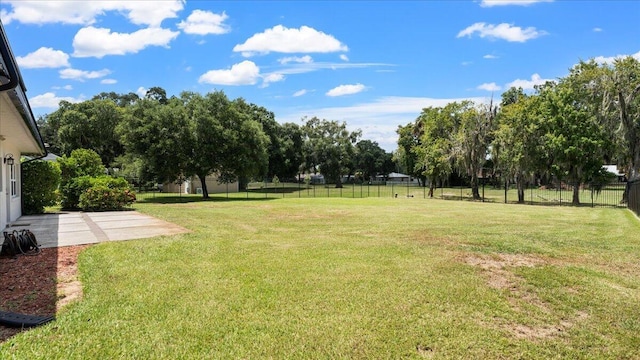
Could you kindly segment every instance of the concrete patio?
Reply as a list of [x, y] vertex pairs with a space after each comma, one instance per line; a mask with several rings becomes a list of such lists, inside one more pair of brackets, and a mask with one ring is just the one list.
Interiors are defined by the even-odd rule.
[[34, 233], [41, 247], [46, 248], [98, 243], [109, 241], [119, 241], [153, 237], [163, 235], [171, 235], [189, 232], [189, 230], [174, 224], [134, 211], [114, 211], [110, 212], [97, 212], [93, 213], [77, 212], [64, 212], [53, 214], [22, 216], [3, 231], [29, 229]]

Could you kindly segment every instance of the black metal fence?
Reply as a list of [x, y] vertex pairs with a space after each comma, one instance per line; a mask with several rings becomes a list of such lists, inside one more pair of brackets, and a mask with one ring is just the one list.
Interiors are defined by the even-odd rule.
[[[518, 195], [515, 186], [501, 186], [482, 185], [479, 189], [480, 199], [473, 199], [472, 190], [469, 186], [447, 187], [439, 187], [434, 189], [433, 196], [429, 196], [429, 188], [418, 186], [412, 183], [400, 184], [393, 183], [357, 184], [344, 184], [342, 188], [336, 188], [334, 184], [320, 184], [256, 182], [249, 184], [246, 190], [209, 193], [212, 198], [261, 199], [284, 198], [365, 198], [373, 197], [382, 198], [418, 198], [425, 199], [429, 198], [449, 200], [518, 203]], [[585, 184], [580, 187], [578, 193], [578, 199], [581, 206], [600, 207], [624, 207], [628, 205], [623, 200], [626, 184], [617, 182], [604, 184]], [[534, 205], [573, 205], [573, 189], [565, 185], [553, 187], [528, 187], [524, 193], [524, 203]], [[138, 189], [137, 200], [144, 200], [162, 197], [200, 197], [203, 195], [193, 195], [176, 192], [162, 192], [157, 189]], [[636, 192], [635, 205], [640, 197], [640, 187], [637, 183], [634, 188]]]
[[628, 199], [628, 208], [633, 211], [640, 217], [640, 180], [633, 182], [628, 183], [628, 192], [629, 190]]

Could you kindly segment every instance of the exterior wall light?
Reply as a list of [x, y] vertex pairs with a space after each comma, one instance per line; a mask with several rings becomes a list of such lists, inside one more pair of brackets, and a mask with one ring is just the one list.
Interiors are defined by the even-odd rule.
[[9, 154], [11, 153], [7, 154], [6, 154], [4, 159], [3, 159], [5, 164], [10, 165], [8, 166], [14, 165], [14, 161], [13, 154]]

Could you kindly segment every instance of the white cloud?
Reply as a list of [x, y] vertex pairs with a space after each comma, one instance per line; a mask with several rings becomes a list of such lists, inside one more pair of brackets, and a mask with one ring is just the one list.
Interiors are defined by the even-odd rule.
[[345, 54], [341, 54], [340, 57], [341, 60], [346, 61], [348, 62], [349, 60], [348, 56]]
[[96, 71], [87, 71], [70, 68], [68, 68], [59, 71], [60, 78], [65, 79], [70, 79], [79, 81], [83, 82], [89, 79], [95, 79], [103, 77], [108, 75], [112, 72], [107, 69]]
[[460, 63], [462, 64], [460, 65], [464, 66], [468, 66], [474, 63], [471, 61], [464, 61]]
[[264, 32], [254, 34], [242, 44], [236, 45], [233, 49], [234, 52], [241, 52], [243, 56], [248, 57], [258, 54], [266, 54], [271, 52], [288, 53], [324, 53], [342, 51], [348, 51], [348, 47], [332, 36], [307, 26], [302, 26], [298, 29], [294, 28], [287, 28], [281, 25], [277, 25], [270, 29], [266, 29]]
[[367, 88], [363, 84], [357, 83], [359, 84], [353, 84], [341, 85], [334, 88], [328, 91], [325, 95], [330, 97], [334, 97], [355, 94], [361, 92]]
[[80, 99], [71, 97], [58, 97], [55, 93], [51, 92], [47, 92], [47, 93], [35, 96], [29, 99], [29, 102], [32, 108], [59, 108], [59, 102], [64, 100], [73, 103], [81, 102], [84, 99]]
[[194, 10], [187, 18], [185, 21], [178, 23], [178, 27], [188, 34], [205, 35], [210, 34], [214, 34], [218, 35], [230, 32], [230, 27], [223, 22], [228, 19], [227, 13], [218, 14], [208, 11], [198, 10]]
[[307, 90], [306, 89], [302, 89], [297, 91], [293, 94], [293, 97], [297, 97], [305, 95], [307, 92]]
[[350, 131], [361, 129], [363, 133], [363, 138], [378, 142], [384, 150], [391, 151], [397, 147], [397, 136], [396, 132], [398, 125], [405, 125], [415, 120], [424, 107], [440, 107], [455, 101], [471, 100], [477, 103], [489, 103], [490, 97], [460, 98], [440, 99], [421, 97], [381, 97], [369, 102], [341, 107], [311, 108], [302, 110], [289, 107], [282, 109], [275, 109], [276, 117], [282, 123], [286, 122], [299, 123], [301, 118], [317, 116], [319, 118], [346, 122]]
[[285, 57], [277, 60], [280, 64], [285, 65], [289, 63], [312, 63], [313, 61], [312, 57], [308, 55], [304, 55], [306, 56], [298, 57], [295, 56], [291, 57]]
[[498, 56], [490, 54], [486, 54], [488, 55], [484, 55], [483, 58], [486, 59], [497, 59], [498, 57]]
[[209, 71], [200, 76], [198, 83], [222, 85], [255, 85], [260, 75], [260, 70], [258, 66], [251, 61], [246, 60], [244, 61], [233, 65], [230, 69], [212, 70]]
[[55, 50], [48, 47], [42, 47], [37, 50], [23, 57], [16, 57], [18, 64], [21, 68], [53, 68], [66, 67], [70, 66], [68, 61], [69, 55], [59, 50]]
[[52, 89], [57, 90], [63, 89], [64, 90], [71, 90], [74, 88], [70, 85], [66, 85], [61, 87], [59, 86], [53, 86]]
[[490, 83], [484, 83], [478, 86], [477, 89], [482, 90], [493, 92], [496, 91], [501, 90], [501, 87], [494, 82]]
[[141, 86], [136, 90], [136, 94], [138, 94], [142, 99], [145, 96], [148, 90], [148, 89]]
[[169, 42], [176, 38], [179, 33], [167, 29], [157, 28], [148, 28], [139, 30], [132, 33], [122, 33], [112, 32], [107, 28], [96, 28], [90, 26], [79, 30], [73, 40], [74, 51], [73, 56], [78, 57], [92, 57], [101, 58], [107, 55], [124, 55], [128, 53], [136, 53], [149, 46], [159, 46], [168, 47]]
[[483, 7], [506, 6], [513, 5], [526, 6], [531, 5], [537, 3], [549, 2], [553, 2], [555, 0], [482, 0], [481, 5]]
[[640, 51], [639, 51], [634, 54], [628, 55], [618, 55], [609, 57], [599, 56], [594, 58], [595, 61], [600, 64], [606, 64], [611, 65], [613, 64], [615, 60], [624, 58], [628, 56], [630, 56], [634, 58], [639, 61], [640, 61]]
[[263, 75], [262, 76], [263, 82], [261, 86], [262, 87], [266, 87], [270, 85], [271, 83], [283, 81], [285, 78], [284, 74], [278, 73], [271, 73]]
[[113, 79], [104, 79], [99, 83], [104, 84], [108, 84], [106, 85], [115, 84], [117, 83], [117, 80]]
[[507, 84], [506, 88], [514, 87], [517, 88], [521, 88], [524, 90], [533, 90], [535, 85], [541, 85], [549, 81], [555, 81], [552, 79], [544, 79], [538, 74], [536, 73], [532, 75], [530, 80], [517, 79]]
[[338, 63], [318, 62], [319, 63], [313, 62], [309, 63], [304, 63], [288, 64], [285, 68], [278, 70], [278, 72], [286, 75], [307, 73], [322, 70], [329, 69], [333, 70], [344, 69], [358, 68], [375, 67], [387, 67], [395, 65], [380, 63], [346, 63], [342, 62]]
[[177, 17], [177, 13], [184, 8], [184, 0], [144, 1], [113, 0], [109, 1], [36, 1], [13, 0], [3, 0], [3, 3], [10, 4], [11, 10], [2, 12], [2, 22], [8, 24], [14, 20], [26, 24], [36, 24], [57, 23], [83, 25], [90, 25], [95, 23], [97, 17], [105, 14], [105, 12], [114, 11], [126, 16], [131, 23], [139, 25], [159, 26], [164, 19]]
[[506, 23], [502, 23], [497, 25], [491, 24], [487, 24], [483, 22], [478, 22], [462, 30], [457, 35], [457, 39], [466, 36], [470, 37], [477, 32], [481, 38], [500, 39], [512, 42], [525, 42], [546, 34], [546, 31], [539, 31], [534, 27], [523, 28]]
[[602, 32], [603, 30], [603, 29], [598, 27], [594, 27], [593, 30], [593, 32]]

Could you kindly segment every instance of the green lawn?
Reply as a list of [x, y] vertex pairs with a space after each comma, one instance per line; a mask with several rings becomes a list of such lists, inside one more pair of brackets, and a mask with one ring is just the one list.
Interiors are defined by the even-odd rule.
[[600, 358], [621, 359], [640, 358], [640, 220], [626, 209], [554, 207], [397, 198], [303, 198], [201, 201], [193, 196], [135, 205], [137, 209], [194, 230], [190, 234], [93, 246], [80, 255], [80, 267], [85, 299], [64, 309], [53, 324], [22, 333], [0, 345], [0, 358], [28, 359], [202, 358], [257, 359], [288, 359], [507, 358]]

